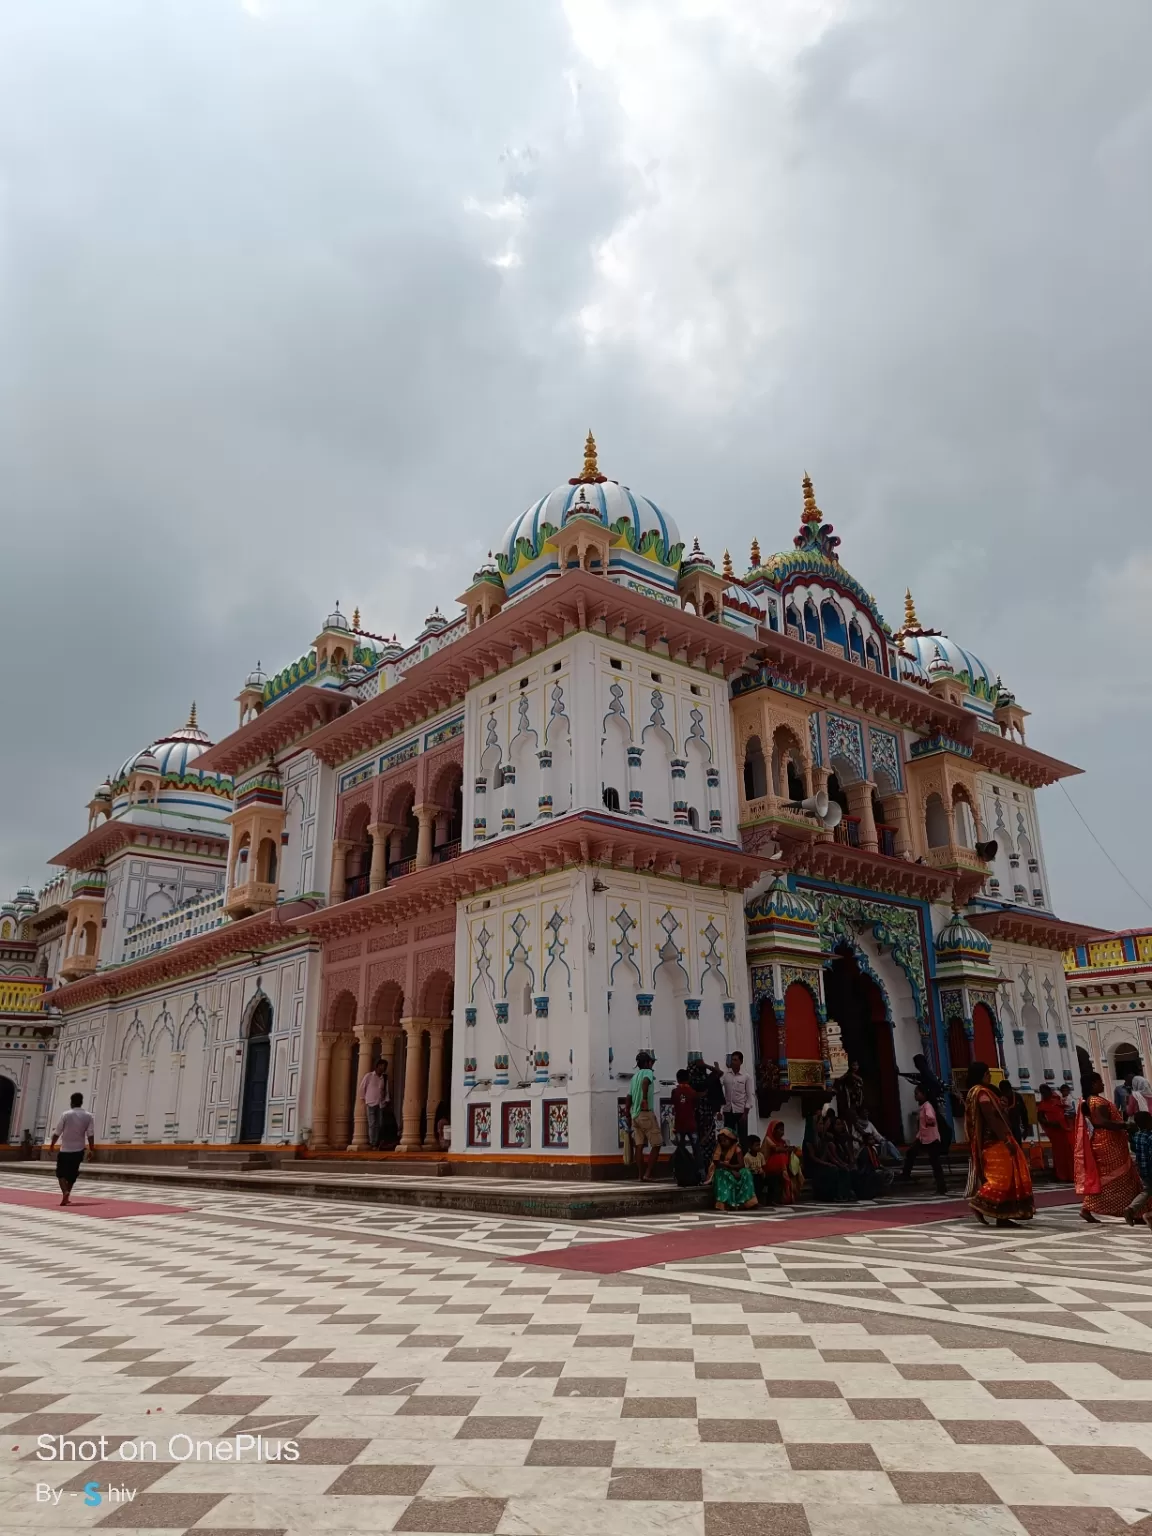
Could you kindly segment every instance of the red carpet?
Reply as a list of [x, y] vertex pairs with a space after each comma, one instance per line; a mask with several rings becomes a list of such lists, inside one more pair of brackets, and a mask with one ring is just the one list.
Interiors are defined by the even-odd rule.
[[[858, 1215], [850, 1212], [806, 1215], [777, 1220], [732, 1218], [731, 1225], [719, 1224], [689, 1228], [632, 1239], [613, 1240], [558, 1250], [506, 1257], [507, 1262], [594, 1273], [609, 1274], [751, 1248], [892, 1229], [972, 1216], [966, 1201], [956, 1200], [871, 1209]], [[1073, 1203], [1077, 1198], [1071, 1190], [1040, 1191], [1035, 1196], [1037, 1208]]]
[[4, 1204], [57, 1209], [62, 1217], [77, 1214], [104, 1219], [161, 1214], [183, 1214], [186, 1208], [165, 1204], [82, 1197], [74, 1195], [69, 1206], [65, 1208], [60, 1206], [59, 1192], [16, 1189], [0, 1189], [0, 1204]]

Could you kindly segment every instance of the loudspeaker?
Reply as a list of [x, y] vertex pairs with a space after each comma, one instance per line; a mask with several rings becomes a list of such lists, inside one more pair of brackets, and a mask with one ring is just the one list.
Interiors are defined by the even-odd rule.
[[800, 808], [814, 815], [822, 821], [827, 817], [829, 808], [829, 798], [826, 792], [822, 790], [800, 802]]
[[989, 863], [993, 861], [998, 850], [998, 844], [996, 840], [990, 840], [986, 842], [977, 842], [975, 845], [975, 852], [984, 862]]
[[836, 802], [830, 802], [826, 813], [821, 819], [826, 830], [833, 830], [841, 823], [843, 816], [842, 807]]

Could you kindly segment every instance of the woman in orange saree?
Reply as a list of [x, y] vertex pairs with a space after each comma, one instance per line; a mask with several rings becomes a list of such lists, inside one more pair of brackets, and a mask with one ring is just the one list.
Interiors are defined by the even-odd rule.
[[1088, 1080], [1077, 1114], [1074, 1161], [1076, 1193], [1082, 1196], [1081, 1214], [1084, 1220], [1095, 1223], [1099, 1214], [1121, 1216], [1143, 1185], [1131, 1156], [1126, 1128], [1119, 1112], [1105, 1096], [1103, 1080], [1097, 1073]]
[[1058, 1182], [1072, 1182], [1074, 1178], [1073, 1145], [1062, 1098], [1054, 1092], [1049, 1084], [1045, 1083], [1040, 1087], [1037, 1116], [1052, 1148], [1053, 1168], [1053, 1179]]
[[972, 1062], [968, 1068], [968, 1090], [965, 1107], [965, 1125], [970, 1157], [970, 1169], [967, 1193], [968, 1202], [981, 1223], [986, 1224], [990, 1215], [998, 1226], [1012, 1226], [1035, 1215], [1031, 1177], [1026, 1158], [1011, 1133], [999, 1096], [988, 1084], [989, 1069], [984, 1062]]

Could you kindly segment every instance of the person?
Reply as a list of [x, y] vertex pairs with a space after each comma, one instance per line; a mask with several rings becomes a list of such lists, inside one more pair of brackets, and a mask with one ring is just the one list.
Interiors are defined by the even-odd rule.
[[691, 1085], [688, 1069], [677, 1070], [676, 1085], [671, 1092], [671, 1102], [673, 1114], [673, 1130], [678, 1142], [682, 1141], [693, 1149], [694, 1155], [697, 1132], [697, 1105], [701, 1094]]
[[938, 1194], [946, 1194], [946, 1184], [942, 1163], [943, 1148], [937, 1113], [925, 1087], [918, 1084], [915, 1089], [915, 1096], [918, 1106], [918, 1124], [917, 1135], [908, 1146], [901, 1177], [904, 1182], [910, 1182], [914, 1165], [921, 1151], [928, 1157]]
[[1024, 1153], [1012, 1133], [1001, 1097], [989, 1084], [989, 1067], [981, 1061], [974, 1061], [968, 1066], [965, 1126], [970, 1155], [970, 1170], [967, 1191], [968, 1202], [978, 1221], [987, 1226], [987, 1216], [992, 1216], [998, 1227], [1014, 1226], [1034, 1216], [1034, 1201], [1030, 1171]]
[[880, 1168], [877, 1151], [864, 1137], [859, 1123], [850, 1125], [838, 1116], [833, 1120], [832, 1137], [838, 1155], [847, 1168], [853, 1190], [858, 1199], [875, 1199], [882, 1195], [892, 1181], [891, 1171]]
[[758, 1205], [751, 1173], [744, 1165], [739, 1141], [734, 1130], [726, 1125], [717, 1133], [717, 1144], [712, 1161], [715, 1208], [719, 1210], [746, 1209], [754, 1208]]
[[1126, 1116], [1128, 1111], [1128, 1101], [1136, 1071], [1135, 1066], [1127, 1065], [1121, 1068], [1121, 1080], [1114, 1085], [1113, 1094], [1113, 1103], [1120, 1113], [1122, 1118]]
[[761, 1140], [758, 1136], [750, 1134], [743, 1160], [744, 1166], [752, 1177], [755, 1195], [760, 1202], [766, 1202], [768, 1198], [766, 1183], [766, 1160]]
[[630, 1101], [633, 1139], [641, 1183], [650, 1181], [656, 1169], [662, 1144], [662, 1128], [655, 1110], [655, 1082], [653, 1068], [654, 1056], [642, 1049], [636, 1055], [636, 1070], [630, 1083]]
[[855, 1202], [856, 1197], [848, 1169], [831, 1140], [828, 1114], [833, 1110], [830, 1104], [822, 1114], [807, 1116], [802, 1152], [802, 1165], [805, 1178], [812, 1186], [814, 1199], [824, 1202]]
[[871, 1149], [880, 1163], [900, 1164], [902, 1160], [899, 1151], [893, 1142], [883, 1135], [870, 1119], [865, 1118], [859, 1121], [856, 1128], [865, 1145]]
[[1141, 1075], [1134, 1075], [1131, 1080], [1127, 1109], [1128, 1117], [1134, 1119], [1137, 1113], [1141, 1111], [1152, 1112], [1152, 1085], [1147, 1078]]
[[953, 1130], [949, 1116], [945, 1111], [945, 1106], [951, 1098], [953, 1111], [963, 1112], [963, 1098], [951, 1092], [932, 1070], [923, 1054], [914, 1054], [913, 1061], [916, 1069], [913, 1073], [901, 1072], [900, 1077], [924, 1089], [935, 1113], [942, 1149], [946, 1155], [953, 1141]]
[[1152, 1228], [1152, 1214], [1148, 1214], [1152, 1201], [1152, 1113], [1145, 1110], [1137, 1110], [1130, 1135], [1132, 1155], [1143, 1186], [1139, 1194], [1134, 1197], [1123, 1214], [1128, 1225], [1134, 1225], [1137, 1218], [1142, 1215]]
[[1053, 1165], [1053, 1179], [1058, 1182], [1071, 1183], [1074, 1176], [1072, 1142], [1067, 1120], [1065, 1101], [1046, 1083], [1040, 1087], [1037, 1109], [1038, 1120], [1051, 1146]]
[[1120, 1216], [1142, 1189], [1142, 1182], [1131, 1157], [1123, 1115], [1105, 1096], [1103, 1078], [1097, 1073], [1091, 1073], [1086, 1081], [1077, 1116], [1074, 1151], [1075, 1192], [1082, 1196], [1081, 1217], [1088, 1222], [1096, 1222], [1100, 1215]]
[[717, 1115], [723, 1106], [723, 1089], [718, 1065], [708, 1066], [699, 1058], [688, 1067], [689, 1084], [697, 1091], [696, 1116], [696, 1158], [699, 1178], [706, 1183], [711, 1176], [712, 1155], [716, 1144]]
[[1001, 1100], [1005, 1116], [1014, 1138], [1022, 1146], [1029, 1138], [1027, 1118], [1021, 1098], [1008, 1079], [1004, 1077], [996, 1089]]
[[[750, 1077], [743, 1071], [743, 1054], [735, 1050], [729, 1057], [729, 1068], [720, 1075], [724, 1098], [724, 1124], [736, 1134], [742, 1147], [746, 1142], [748, 1130], [748, 1118], [752, 1103], [752, 1085]], [[719, 1071], [718, 1062], [715, 1066]]]
[[376, 1149], [380, 1146], [383, 1108], [389, 1104], [389, 1094], [387, 1076], [387, 1062], [381, 1057], [361, 1079], [358, 1089], [358, 1096], [366, 1106], [368, 1144], [370, 1148]]
[[70, 1204], [72, 1190], [79, 1175], [86, 1143], [91, 1156], [95, 1151], [93, 1116], [83, 1109], [83, 1094], [75, 1091], [70, 1098], [70, 1109], [62, 1114], [52, 1137], [49, 1150], [54, 1150], [59, 1142], [60, 1148], [56, 1160], [56, 1174], [62, 1194], [61, 1207]]
[[846, 1122], [850, 1124], [865, 1117], [865, 1085], [858, 1060], [851, 1060], [849, 1070], [836, 1081], [837, 1102], [840, 1116]]
[[776, 1120], [769, 1123], [760, 1146], [760, 1154], [763, 1166], [762, 1173], [765, 1201], [770, 1204], [793, 1203], [796, 1196], [791, 1164], [794, 1155], [786, 1140], [783, 1121]]

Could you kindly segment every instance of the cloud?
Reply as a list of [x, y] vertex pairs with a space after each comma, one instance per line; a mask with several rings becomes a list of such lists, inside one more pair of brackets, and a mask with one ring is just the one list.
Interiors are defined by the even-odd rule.
[[[1142, 1], [1024, 0], [1010, 8], [897, 0], [765, 6], [757, 0], [490, 0], [484, 7], [408, 0], [274, 0], [257, 20], [233, 0], [99, 0], [79, 9], [53, 1], [0, 11], [0, 468], [7, 512], [0, 579], [5, 737], [0, 880], [14, 885], [82, 827], [84, 802], [108, 766], [181, 719], [193, 693], [216, 735], [232, 726], [232, 697], [257, 655], [271, 668], [302, 654], [337, 595], [377, 630], [411, 635], [437, 601], [445, 608], [521, 508], [575, 470], [591, 422], [607, 469], [651, 495], [713, 552], [790, 544], [804, 468], [843, 540], [843, 561], [895, 618], [911, 584], [923, 618], [977, 651], [1031, 709], [1030, 740], [1090, 770], [1072, 789], [1101, 838], [1141, 866], [1152, 860], [1152, 834], [1120, 815], [1150, 751], [1140, 613], [1150, 332], [1151, 13]], [[1070, 915], [1121, 925], [1143, 916], [1075, 824], [1054, 809], [1046, 846], [1057, 906]]]

